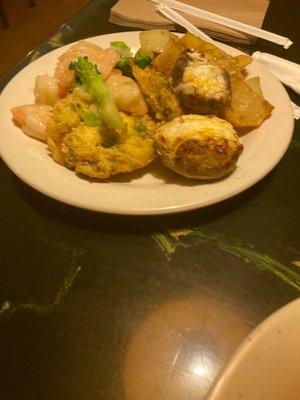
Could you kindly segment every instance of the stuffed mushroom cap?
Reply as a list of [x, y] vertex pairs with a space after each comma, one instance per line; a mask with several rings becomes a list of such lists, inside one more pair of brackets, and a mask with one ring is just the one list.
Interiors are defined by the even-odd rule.
[[205, 56], [200, 53], [193, 50], [188, 49], [183, 51], [176, 61], [173, 72], [173, 83], [175, 87], [175, 92], [181, 104], [185, 109], [197, 114], [216, 114], [229, 103], [231, 96], [230, 78], [227, 72], [222, 67], [209, 63]]
[[219, 179], [230, 173], [235, 167], [237, 160], [243, 149], [243, 147], [234, 129], [230, 123], [215, 116], [211, 115], [204, 116], [200, 115], [183, 115], [161, 126], [155, 135], [156, 150], [161, 160], [165, 165], [179, 174], [190, 178], [207, 180], [212, 179]]

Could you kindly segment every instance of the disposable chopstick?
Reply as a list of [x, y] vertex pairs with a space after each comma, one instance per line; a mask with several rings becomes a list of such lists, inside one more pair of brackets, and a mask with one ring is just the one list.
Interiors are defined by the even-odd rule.
[[199, 8], [188, 5], [176, 0], [149, 0], [161, 6], [167, 6], [178, 11], [180, 11], [190, 15], [196, 16], [203, 19], [223, 25], [254, 36], [281, 45], [286, 49], [290, 47], [293, 43], [290, 39], [273, 33], [268, 31], [245, 24], [210, 12], [203, 10]]
[[199, 37], [208, 42], [213, 42], [213, 40], [207, 35], [192, 24], [179, 14], [164, 4], [160, 3], [159, 3], [157, 7], [158, 10], [169, 19], [181, 26], [191, 33]]

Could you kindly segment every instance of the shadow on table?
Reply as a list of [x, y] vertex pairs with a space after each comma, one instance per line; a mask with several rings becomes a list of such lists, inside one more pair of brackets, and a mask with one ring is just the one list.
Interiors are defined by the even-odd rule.
[[118, 215], [96, 212], [79, 208], [59, 202], [50, 198], [26, 185], [16, 177], [14, 177], [16, 186], [22, 198], [28, 205], [49, 218], [59, 220], [69, 225], [91, 230], [100, 230], [105, 232], [132, 233], [150, 233], [167, 227], [177, 229], [203, 225], [211, 222], [236, 211], [254, 200], [273, 179], [274, 171], [261, 181], [244, 192], [220, 203], [191, 211], [164, 215], [137, 216], [131, 215]]

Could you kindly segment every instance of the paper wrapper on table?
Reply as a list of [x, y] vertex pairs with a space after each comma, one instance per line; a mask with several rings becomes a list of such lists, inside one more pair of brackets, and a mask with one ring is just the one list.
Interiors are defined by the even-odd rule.
[[[148, 0], [119, 0], [111, 10], [110, 15], [110, 22], [123, 26], [134, 27], [144, 29], [161, 28], [171, 30], [176, 30], [177, 26], [171, 21], [156, 11], [156, 4]], [[182, 2], [206, 10], [237, 21], [261, 28], [269, 4], [268, 0], [206, 0], [187, 0]], [[255, 42], [256, 38], [246, 34], [221, 25], [182, 13], [183, 16], [196, 26], [214, 38], [231, 42], [243, 43], [250, 44]]]
[[300, 65], [287, 60], [267, 53], [262, 53], [258, 51], [252, 54], [252, 57], [266, 65], [271, 71], [282, 83], [291, 88], [298, 94], [300, 95]]

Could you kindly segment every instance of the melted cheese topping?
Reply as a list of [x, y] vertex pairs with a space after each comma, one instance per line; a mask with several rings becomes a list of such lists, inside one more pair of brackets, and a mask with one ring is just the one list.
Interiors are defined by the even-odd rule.
[[183, 76], [182, 83], [178, 86], [181, 86], [181, 89], [188, 90], [192, 88], [188, 86], [196, 87], [204, 96], [210, 98], [215, 98], [226, 90], [226, 80], [223, 73], [218, 66], [207, 64], [197, 63], [196, 65], [194, 64], [188, 65], [185, 69]]
[[199, 132], [207, 134], [212, 138], [223, 138], [230, 140], [237, 141], [238, 138], [234, 129], [230, 123], [215, 116], [187, 115], [183, 115], [183, 116], [176, 118], [172, 121], [163, 125], [159, 130], [159, 134], [156, 138], [160, 141], [160, 140], [168, 142], [169, 144], [176, 143], [179, 138], [182, 139]]

